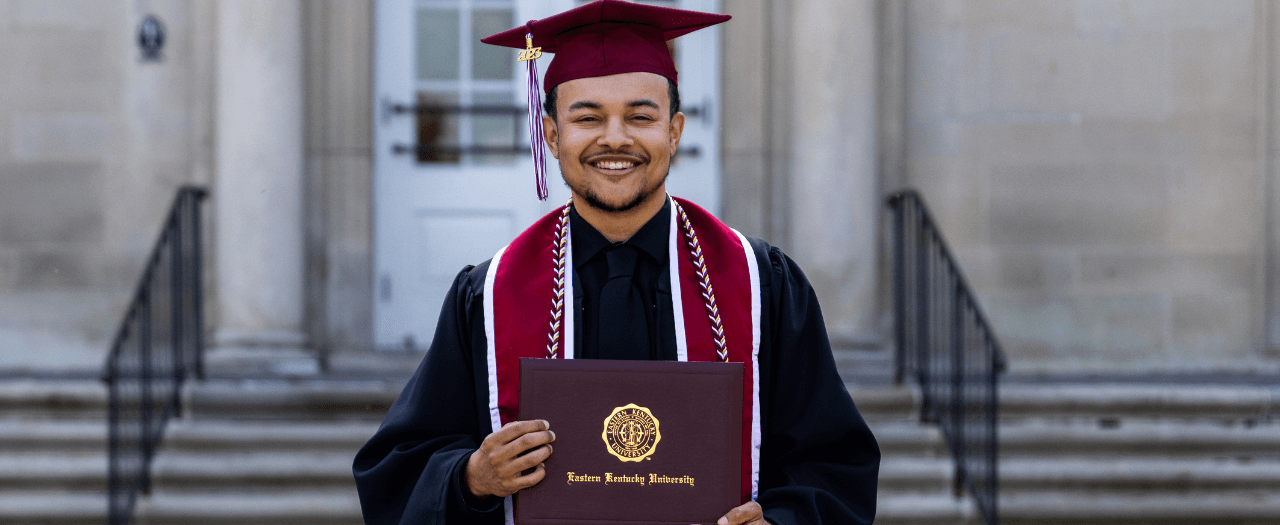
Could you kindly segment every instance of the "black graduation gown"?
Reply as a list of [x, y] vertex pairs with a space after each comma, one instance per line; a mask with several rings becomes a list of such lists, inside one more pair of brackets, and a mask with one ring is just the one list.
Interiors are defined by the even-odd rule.
[[[816, 295], [800, 268], [778, 249], [756, 239], [750, 239], [761, 273], [763, 315], [760, 353], [762, 437], [758, 502], [764, 507], [766, 519], [775, 524], [871, 524], [874, 518], [880, 449], [837, 374]], [[489, 261], [460, 271], [445, 299], [431, 346], [419, 367], [389, 411], [381, 427], [356, 456], [353, 469], [366, 524], [500, 524], [504, 515], [500, 498], [477, 502], [466, 495], [461, 476], [470, 454], [490, 432], [482, 293]], [[656, 285], [655, 356], [675, 356], [669, 284], [664, 255]], [[597, 233], [573, 214], [574, 252], [593, 244], [582, 241], [579, 232]], [[575, 305], [581, 309], [583, 287], [575, 271]], [[576, 357], [582, 357], [582, 321], [578, 321]], [[667, 209], [642, 230], [658, 223], [666, 229]], [[665, 229], [657, 240], [665, 244]], [[575, 268], [583, 260], [575, 256]]]

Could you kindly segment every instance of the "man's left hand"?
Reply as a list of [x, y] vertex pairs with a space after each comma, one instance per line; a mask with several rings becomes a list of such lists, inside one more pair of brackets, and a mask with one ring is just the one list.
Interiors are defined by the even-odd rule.
[[717, 525], [769, 525], [763, 515], [762, 507], [756, 501], [749, 501], [749, 502], [731, 510], [717, 521]]

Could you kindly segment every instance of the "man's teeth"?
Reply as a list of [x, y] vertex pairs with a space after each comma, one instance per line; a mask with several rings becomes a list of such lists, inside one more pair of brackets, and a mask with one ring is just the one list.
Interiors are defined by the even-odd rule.
[[596, 163], [596, 166], [601, 169], [618, 170], [627, 169], [634, 166], [634, 162], [624, 161], [602, 161]]

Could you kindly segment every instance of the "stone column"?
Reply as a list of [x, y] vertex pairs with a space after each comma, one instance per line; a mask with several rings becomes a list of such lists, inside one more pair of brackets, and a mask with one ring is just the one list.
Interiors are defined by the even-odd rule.
[[880, 210], [876, 140], [877, 36], [875, 0], [804, 0], [793, 5], [791, 61], [793, 65], [790, 188], [790, 255], [800, 263], [820, 296], [829, 332], [836, 346], [875, 346], [877, 342], [877, 244]]
[[1262, 262], [1258, 279], [1262, 285], [1262, 297], [1259, 303], [1261, 323], [1261, 358], [1280, 359], [1280, 180], [1276, 180], [1279, 166], [1277, 160], [1280, 149], [1280, 134], [1276, 131], [1280, 123], [1280, 110], [1275, 102], [1280, 98], [1280, 81], [1277, 77], [1277, 54], [1280, 50], [1280, 35], [1277, 8], [1267, 1], [1255, 6], [1257, 39], [1255, 61], [1257, 99], [1255, 103], [1257, 116], [1258, 156], [1256, 161], [1260, 174], [1265, 226], [1260, 258]]
[[302, 6], [300, 0], [220, 0], [218, 10], [217, 58], [216, 175], [212, 194], [215, 222], [217, 320], [212, 361], [220, 355], [241, 360], [274, 360], [304, 357], [304, 249], [302, 191], [304, 123]]

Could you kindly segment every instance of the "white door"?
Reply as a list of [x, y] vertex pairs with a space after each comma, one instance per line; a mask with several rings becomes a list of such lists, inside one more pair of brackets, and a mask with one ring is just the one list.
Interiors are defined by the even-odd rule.
[[[565, 202], [570, 194], [559, 179], [556, 163], [548, 154], [550, 197], [545, 203], [536, 199], [528, 143], [523, 64], [517, 65], [514, 50], [481, 44], [479, 38], [581, 5], [577, 0], [376, 0], [374, 167], [375, 257], [374, 338], [378, 348], [425, 348], [431, 339], [442, 301], [457, 272], [465, 265], [481, 263], [539, 217]], [[678, 39], [676, 56], [682, 101], [690, 118], [668, 185], [671, 194], [692, 199], [716, 214], [719, 208], [719, 135], [718, 130], [719, 32], [713, 27]], [[659, 0], [646, 3], [707, 11], [717, 11], [719, 0]], [[544, 72], [551, 56], [538, 60]]]

